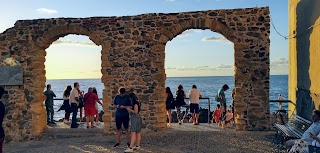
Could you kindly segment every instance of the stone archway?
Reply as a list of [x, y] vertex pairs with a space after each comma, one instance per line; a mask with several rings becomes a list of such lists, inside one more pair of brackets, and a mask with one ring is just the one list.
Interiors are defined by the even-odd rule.
[[136, 92], [142, 104], [141, 114], [144, 118], [144, 127], [150, 130], [160, 130], [166, 128], [165, 104], [165, 84], [166, 76], [164, 68], [165, 50], [166, 42], [170, 40], [185, 30], [192, 28], [199, 29], [210, 29], [221, 34], [234, 43], [235, 56], [236, 122], [238, 130], [269, 130], [269, 51], [270, 19], [268, 6], [260, 8], [253, 8], [221, 10], [215, 10], [161, 14], [145, 14], [134, 16], [112, 17], [70, 18], [62, 18], [31, 20], [20, 20], [16, 22], [15, 26], [0, 34], [0, 67], [7, 64], [2, 61], [6, 58], [12, 58], [19, 64], [23, 71], [23, 86], [5, 86], [9, 91], [8, 98], [11, 102], [7, 104], [8, 112], [4, 121], [7, 141], [18, 141], [31, 139], [43, 132], [45, 125], [43, 102], [44, 96], [40, 94], [45, 86], [44, 58], [46, 54], [45, 50], [51, 43], [59, 38], [68, 34], [75, 34], [86, 35], [95, 43], [102, 46], [102, 59], [101, 79], [104, 84], [103, 98], [105, 115], [102, 120], [105, 122], [104, 133], [108, 133], [115, 128], [113, 120], [114, 115], [108, 108], [119, 87], [123, 86]]
[[[235, 31], [235, 28], [229, 28], [226, 23], [222, 22], [223, 18], [219, 18], [213, 19], [200, 17], [192, 20], [181, 20], [178, 22], [172, 23], [172, 26], [160, 29], [161, 34], [159, 38], [160, 43], [153, 48], [161, 53], [161, 58], [159, 63], [161, 67], [164, 67], [164, 51], [166, 43], [186, 30], [193, 29], [203, 29], [201, 30], [209, 29], [214, 32], [222, 34], [225, 38], [234, 43], [234, 52], [235, 62], [234, 60], [235, 72], [234, 76], [235, 82], [235, 112], [236, 130], [264, 130], [270, 128], [269, 121], [270, 117], [269, 98], [269, 88], [267, 91], [265, 87], [269, 87], [269, 54], [268, 50], [269, 46], [268, 32], [265, 35], [251, 32], [246, 33], [245, 29], [249, 30], [251, 28], [241, 27], [242, 30]], [[165, 117], [164, 106], [161, 106], [162, 110], [158, 112], [161, 117], [160, 124], [162, 124]], [[265, 30], [264, 24], [259, 24], [260, 26], [254, 28], [256, 32], [261, 27], [263, 33]], [[166, 79], [160, 79], [161, 84], [164, 84]], [[250, 52], [253, 48], [258, 50], [254, 53]], [[165, 75], [165, 70], [161, 68], [161, 72]], [[260, 44], [262, 41], [267, 42], [266, 44]], [[262, 22], [264, 19], [259, 18], [258, 20]], [[255, 102], [249, 102], [254, 99]], [[266, 86], [258, 86], [262, 84]], [[258, 102], [259, 98], [262, 102]], [[165, 90], [164, 85], [162, 90]], [[264, 39], [264, 40], [257, 40], [259, 39]], [[164, 112], [161, 115], [160, 112]]]
[[[105, 55], [108, 51], [108, 43], [101, 42], [100, 38], [96, 37], [94, 33], [91, 32], [80, 26], [74, 26], [67, 25], [63, 26], [57, 26], [52, 28], [45, 32], [44, 31], [43, 37], [39, 37], [32, 45], [32, 50], [36, 52], [33, 57], [34, 59], [30, 62], [30, 66], [34, 68], [33, 71], [41, 73], [30, 76], [30, 80], [37, 80], [37, 86], [30, 86], [26, 87], [26, 90], [33, 91], [36, 93], [42, 93], [45, 86], [45, 79], [46, 81], [45, 74], [46, 74], [44, 65], [46, 53], [46, 49], [55, 41], [60, 38], [70, 34], [83, 35], [88, 36], [90, 40], [91, 40], [98, 46], [102, 44], [101, 57], [107, 57]], [[33, 116], [32, 125], [34, 125], [33, 134], [41, 133], [47, 128], [46, 121], [46, 113], [43, 106], [43, 102], [45, 99], [44, 95], [38, 94], [40, 95], [34, 98], [35, 102], [31, 104], [30, 108], [31, 106]], [[109, 64], [107, 58], [101, 58], [102, 62], [101, 65], [102, 81], [103, 82], [106, 90], [106, 87], [108, 79], [106, 72], [104, 71]], [[105, 95], [105, 89], [102, 96], [104, 100], [109, 99]], [[110, 122], [110, 119], [103, 119]], [[108, 115], [108, 111], [106, 111], [106, 115]]]

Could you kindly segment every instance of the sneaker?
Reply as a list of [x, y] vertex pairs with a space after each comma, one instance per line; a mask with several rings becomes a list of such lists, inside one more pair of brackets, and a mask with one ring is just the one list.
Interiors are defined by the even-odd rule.
[[127, 147], [130, 148], [130, 143], [127, 143]]
[[125, 152], [133, 152], [133, 148], [129, 148], [124, 151]]
[[139, 150], [140, 148], [140, 146], [137, 146], [133, 147], [133, 150]]
[[119, 147], [119, 145], [121, 144], [117, 143], [113, 146], [114, 148]]

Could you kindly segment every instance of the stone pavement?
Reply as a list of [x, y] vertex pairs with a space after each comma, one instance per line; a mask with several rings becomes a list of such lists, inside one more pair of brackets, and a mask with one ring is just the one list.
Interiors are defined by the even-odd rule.
[[[187, 123], [181, 124], [183, 125], [173, 124], [167, 129], [168, 130], [155, 132], [147, 131], [142, 131], [142, 137], [141, 150], [134, 151], [141, 153], [151, 153], [155, 152], [164, 153], [168, 152], [181, 153], [206, 153], [210, 152], [225, 153], [263, 153], [280, 152], [276, 149], [276, 145], [271, 142], [274, 135], [274, 131], [265, 132], [267, 131], [236, 131], [233, 129], [227, 128], [223, 129], [219, 128], [214, 124], [206, 124], [194, 125]], [[39, 141], [31, 141], [14, 144], [4, 144], [5, 153], [56, 153], [56, 152], [63, 153], [114, 153], [122, 153], [126, 147], [124, 135], [122, 137], [122, 142], [119, 148], [115, 149], [111, 147], [115, 144], [115, 135], [102, 135], [102, 134], [99, 128], [88, 129], [82, 128], [78, 129], [60, 128], [48, 128], [48, 130]]]

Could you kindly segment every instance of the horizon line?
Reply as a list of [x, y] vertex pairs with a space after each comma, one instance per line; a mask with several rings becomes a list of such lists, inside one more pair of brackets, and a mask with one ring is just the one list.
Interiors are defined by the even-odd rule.
[[[234, 75], [229, 75], [221, 76], [223, 75], [219, 76], [221, 75], [217, 75], [215, 76], [169, 76], [166, 78], [183, 78], [198, 77], [229, 77]], [[97, 79], [101, 79], [101, 77], [97, 78], [67, 78], [51, 79], [45, 79], [48, 80], [76, 80], [74, 79], [80, 80], [84, 80]], [[274, 75], [269, 75], [272, 76], [288, 76], [288, 74], [272, 74]]]

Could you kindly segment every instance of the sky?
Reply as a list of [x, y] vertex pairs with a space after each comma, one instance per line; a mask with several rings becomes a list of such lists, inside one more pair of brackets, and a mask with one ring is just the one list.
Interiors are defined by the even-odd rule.
[[[118, 1], [104, 0], [87, 1], [81, 0], [70, 0], [66, 1], [58, 0], [35, 0], [21, 1], [13, 0], [9, 1], [5, 0], [0, 0], [0, 33], [4, 32], [7, 28], [13, 27], [16, 20], [47, 18], [68, 17], [119, 16], [132, 15], [136, 15], [148, 13], [168, 13], [209, 10], [224, 9], [231, 9], [269, 6], [271, 14], [271, 18], [277, 30], [283, 35], [288, 35], [288, 0], [116, 0]], [[191, 29], [185, 31], [166, 44], [166, 51], [165, 63], [166, 73], [168, 77], [190, 76], [232, 76], [234, 73], [234, 54], [233, 43], [228, 41], [221, 35], [208, 30], [203, 30]], [[47, 53], [45, 65], [46, 65], [47, 79], [101, 78], [101, 46], [97, 46], [86, 36], [69, 35], [61, 38], [46, 49]], [[270, 51], [270, 58], [271, 62], [270, 69], [272, 75], [280, 75], [288, 73], [288, 41], [278, 35], [272, 27], [270, 37], [271, 42]], [[76, 55], [79, 62], [72, 63], [69, 58]]]

